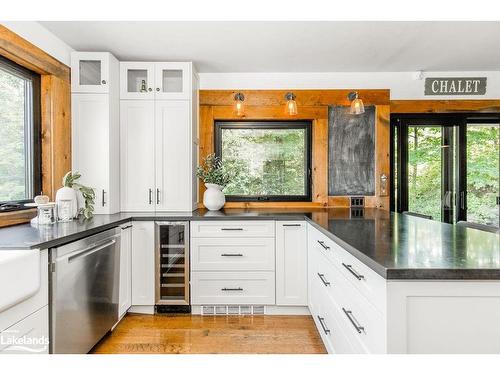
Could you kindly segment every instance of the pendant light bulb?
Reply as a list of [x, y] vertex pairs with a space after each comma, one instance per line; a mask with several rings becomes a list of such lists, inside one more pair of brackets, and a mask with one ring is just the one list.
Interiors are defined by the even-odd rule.
[[243, 94], [239, 92], [234, 95], [235, 105], [235, 107], [236, 115], [242, 117], [240, 116], [244, 116], [244, 102], [245, 98]]
[[289, 115], [293, 116], [298, 114], [298, 112], [297, 105], [295, 100], [296, 96], [292, 93], [290, 92], [285, 95], [285, 99], [287, 100], [286, 105], [286, 110]]
[[359, 98], [358, 92], [352, 92], [348, 94], [348, 97], [351, 102], [350, 109], [349, 113], [355, 115], [363, 114], [365, 112], [364, 105], [362, 99]]

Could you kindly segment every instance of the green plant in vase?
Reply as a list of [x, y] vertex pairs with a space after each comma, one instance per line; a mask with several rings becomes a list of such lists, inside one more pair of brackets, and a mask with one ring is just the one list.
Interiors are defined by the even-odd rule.
[[207, 189], [204, 194], [203, 201], [204, 206], [208, 209], [214, 211], [218, 210], [224, 206], [225, 202], [225, 197], [222, 191], [225, 186], [230, 182], [231, 178], [229, 171], [225, 168], [221, 158], [212, 153], [203, 159], [202, 165], [198, 166], [197, 171], [197, 176], [204, 182]]

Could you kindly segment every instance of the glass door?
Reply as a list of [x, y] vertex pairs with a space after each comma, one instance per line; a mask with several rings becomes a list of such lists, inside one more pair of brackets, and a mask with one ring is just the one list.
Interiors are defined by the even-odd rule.
[[474, 119], [470, 118], [466, 120], [465, 131], [465, 161], [466, 166], [465, 171], [465, 189], [461, 191], [462, 211], [462, 219], [471, 222], [499, 227], [500, 173], [500, 122], [498, 118], [494, 119], [480, 118]]
[[166, 63], [155, 63], [155, 99], [188, 99], [190, 95], [190, 85], [191, 63], [181, 62], [170, 62]]
[[154, 99], [154, 63], [140, 62], [120, 62], [120, 99]]
[[72, 74], [72, 92], [97, 93], [105, 93], [109, 92], [109, 54], [100, 52], [73, 52], [71, 56]]

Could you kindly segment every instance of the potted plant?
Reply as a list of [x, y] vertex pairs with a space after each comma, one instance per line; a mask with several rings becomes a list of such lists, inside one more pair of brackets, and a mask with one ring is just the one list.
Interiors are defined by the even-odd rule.
[[63, 200], [68, 200], [72, 201], [72, 207], [73, 217], [77, 217], [82, 213], [85, 219], [89, 219], [93, 216], [95, 200], [95, 193], [93, 189], [77, 182], [82, 175], [78, 172], [69, 171], [63, 178], [63, 187], [56, 192], [56, 202]]
[[204, 182], [207, 189], [206, 190], [203, 197], [203, 204], [208, 210], [215, 211], [223, 207], [225, 203], [225, 197], [222, 191], [224, 187], [230, 182], [230, 176], [227, 170], [225, 169], [221, 159], [214, 154], [210, 154], [203, 159], [202, 165], [197, 168], [197, 176]]

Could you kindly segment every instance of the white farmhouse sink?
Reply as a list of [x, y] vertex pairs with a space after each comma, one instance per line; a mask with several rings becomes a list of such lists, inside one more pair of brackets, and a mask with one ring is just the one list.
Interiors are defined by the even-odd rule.
[[40, 251], [37, 249], [33, 250], [0, 250], [0, 312], [1, 312], [21, 302], [36, 293], [40, 287]]

